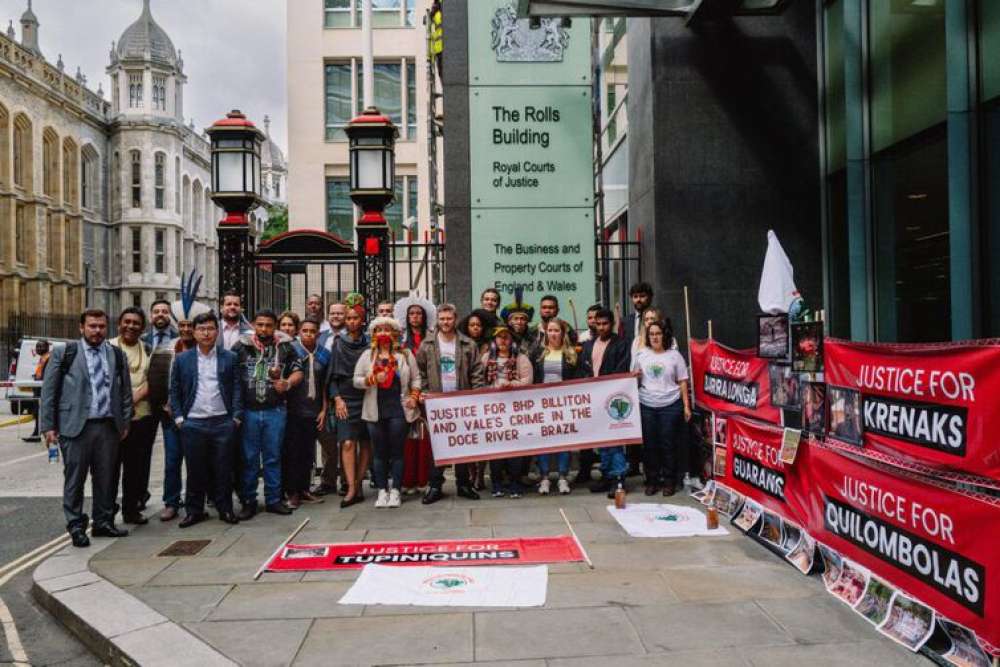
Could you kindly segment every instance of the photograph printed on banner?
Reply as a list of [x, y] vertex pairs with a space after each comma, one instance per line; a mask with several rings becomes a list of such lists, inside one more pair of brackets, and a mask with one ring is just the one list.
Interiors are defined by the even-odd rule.
[[757, 356], [761, 358], [780, 360], [787, 360], [789, 353], [789, 323], [787, 314], [779, 315], [758, 315], [758, 341]]
[[827, 435], [854, 445], [861, 445], [863, 441], [861, 393], [856, 390], [829, 385], [827, 389]]
[[717, 446], [725, 448], [727, 445], [727, 426], [728, 422], [727, 418], [716, 415], [713, 421], [713, 443]]
[[915, 652], [926, 642], [933, 632], [935, 615], [933, 610], [897, 591], [892, 597], [886, 619], [878, 626], [878, 630], [887, 636]]
[[826, 384], [821, 382], [803, 381], [801, 387], [802, 430], [820, 437], [824, 436], [826, 423]]
[[769, 366], [769, 378], [771, 402], [773, 406], [793, 410], [799, 410], [801, 397], [799, 383], [800, 375], [792, 371], [791, 365], [772, 363]]
[[749, 532], [755, 526], [763, 511], [761, 506], [747, 497], [740, 512], [733, 518], [732, 523], [745, 532]]
[[783, 542], [782, 531], [782, 521], [780, 517], [765, 511], [762, 516], [760, 527], [758, 533], [763, 540], [775, 546], [780, 548]]
[[864, 593], [853, 609], [876, 626], [883, 622], [888, 612], [890, 600], [895, 590], [886, 583], [874, 576], [870, 576]]
[[837, 581], [829, 588], [829, 592], [850, 606], [854, 606], [862, 597], [866, 589], [869, 573], [859, 566], [845, 559], [843, 565], [841, 574]]
[[779, 455], [779, 459], [784, 463], [789, 465], [794, 463], [802, 436], [802, 431], [791, 428], [785, 428], [782, 437], [782, 446]]
[[328, 547], [287, 547], [284, 551], [282, 558], [290, 560], [320, 558], [324, 558], [328, 555], [329, 551]]
[[791, 552], [799, 543], [803, 534], [799, 526], [787, 521], [783, 521], [783, 537], [781, 547], [786, 554]]
[[709, 410], [705, 410], [701, 415], [700, 419], [693, 421], [697, 435], [704, 444], [712, 445], [714, 434], [714, 422], [715, 416], [713, 412]]
[[834, 585], [839, 578], [843, 567], [843, 561], [841, 556], [831, 549], [822, 544], [818, 544], [824, 568], [822, 578], [828, 591]]
[[800, 571], [805, 574], [809, 574], [813, 567], [816, 543], [804, 530], [801, 534], [801, 538], [797, 545], [787, 554], [786, 558]]
[[727, 452], [726, 448], [717, 445], [714, 447], [713, 458], [713, 474], [717, 477], [725, 477], [726, 473], [726, 458]]
[[[728, 498], [723, 502], [716, 502], [717, 510], [728, 516], [733, 517], [738, 513], [745, 499], [743, 495], [732, 489], [728, 489]], [[720, 486], [717, 490], [717, 494], [724, 488]]]
[[796, 323], [791, 325], [791, 353], [793, 369], [798, 372], [820, 372], [823, 368], [823, 322], [808, 322], [806, 323]]
[[716, 489], [716, 484], [715, 480], [709, 480], [702, 488], [689, 494], [691, 498], [696, 500], [704, 504], [710, 503]]
[[962, 626], [939, 617], [938, 622], [947, 635], [951, 643], [950, 648], [941, 654], [942, 658], [952, 664], [962, 667], [990, 667], [991, 661], [989, 657], [979, 644], [973, 632]]

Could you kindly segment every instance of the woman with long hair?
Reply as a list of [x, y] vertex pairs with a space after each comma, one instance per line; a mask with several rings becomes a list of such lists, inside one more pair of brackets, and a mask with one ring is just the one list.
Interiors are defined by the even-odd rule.
[[501, 297], [500, 292], [494, 288], [487, 288], [481, 293], [480, 302], [480, 308], [490, 313], [495, 316], [497, 316], [500, 305]]
[[379, 317], [372, 322], [369, 329], [372, 340], [370, 352], [361, 355], [354, 370], [354, 387], [365, 390], [362, 409], [362, 418], [367, 424], [370, 438], [374, 448], [374, 474], [378, 495], [375, 508], [399, 507], [401, 503], [400, 492], [403, 474], [403, 449], [409, 427], [419, 416], [418, 405], [421, 383], [419, 371], [414, 355], [399, 343], [400, 329], [398, 323], [392, 318]]
[[[424, 419], [413, 422], [404, 447], [404, 461], [402, 487], [405, 495], [412, 495], [428, 485], [433, 465], [433, 458], [429, 434]], [[432, 334], [437, 315], [434, 303], [413, 294], [396, 302], [394, 309], [395, 318], [401, 329], [401, 346], [408, 350], [415, 356], [423, 340]]]
[[[545, 343], [537, 351], [533, 360], [535, 384], [555, 383], [580, 377], [580, 361], [575, 348], [570, 341], [567, 323], [554, 317], [545, 326]], [[555, 454], [543, 455], [538, 458], [538, 467], [542, 478], [537, 489], [541, 495], [549, 495], [551, 488], [549, 473], [551, 460], [555, 460], [558, 476], [558, 493], [565, 495], [571, 492], [567, 478], [570, 465], [570, 452], [561, 452]]]
[[[488, 350], [481, 358], [484, 371], [485, 386], [497, 389], [528, 385], [533, 381], [533, 370], [530, 360], [523, 354], [519, 352], [509, 329], [503, 325], [493, 329], [492, 336], [493, 341]], [[489, 462], [491, 480], [493, 489], [492, 496], [498, 498], [506, 495], [515, 499], [522, 496], [521, 481], [524, 457], [516, 456], [504, 459], [493, 460]], [[503, 483], [505, 473], [507, 477], [506, 488]]]
[[[476, 343], [480, 356], [489, 353], [493, 339], [492, 334], [499, 322], [495, 314], [481, 308], [473, 311], [458, 324], [458, 331], [472, 340]], [[480, 491], [485, 490], [485, 475], [487, 467], [487, 462], [473, 462], [469, 463], [471, 479], [475, 490]]]
[[328, 396], [332, 402], [331, 409], [335, 418], [333, 427], [340, 449], [343, 472], [347, 485], [346, 493], [340, 504], [343, 509], [363, 501], [364, 495], [361, 483], [372, 459], [372, 448], [366, 424], [362, 418], [362, 409], [365, 392], [353, 385], [354, 370], [361, 356], [370, 350], [370, 340], [364, 329], [365, 308], [363, 298], [356, 294], [349, 294], [345, 301], [348, 306], [345, 315], [345, 329], [335, 338], [331, 354], [328, 391]]

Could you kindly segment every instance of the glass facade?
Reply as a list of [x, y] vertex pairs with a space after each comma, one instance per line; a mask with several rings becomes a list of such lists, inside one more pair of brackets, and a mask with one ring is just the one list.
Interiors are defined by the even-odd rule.
[[354, 215], [353, 204], [350, 198], [349, 178], [345, 177], [327, 177], [326, 182], [326, 194], [327, 212], [326, 231], [352, 243], [354, 238]]
[[981, 108], [983, 148], [983, 175], [981, 179], [982, 190], [985, 194], [983, 219], [985, 230], [981, 263], [986, 273], [985, 318], [989, 336], [1000, 336], [1000, 268], [998, 260], [1000, 256], [1000, 4], [994, 0], [979, 0], [978, 14], [979, 20], [979, 66], [982, 104]]

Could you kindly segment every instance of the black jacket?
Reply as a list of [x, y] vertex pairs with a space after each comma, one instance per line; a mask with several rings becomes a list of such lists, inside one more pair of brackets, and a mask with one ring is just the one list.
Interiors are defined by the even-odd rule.
[[[533, 368], [533, 384], [542, 384], [544, 381], [544, 358], [546, 351], [544, 347], [536, 349], [530, 358]], [[570, 364], [564, 354], [562, 362], [562, 380], [569, 380], [581, 377], [586, 377], [582, 373], [581, 363], [582, 359], [578, 356], [575, 364]]]
[[[602, 376], [628, 372], [630, 366], [631, 342], [627, 338], [612, 334], [602, 360], [598, 375]], [[592, 355], [595, 339], [585, 341], [581, 354], [581, 369], [584, 377], [593, 377]]]

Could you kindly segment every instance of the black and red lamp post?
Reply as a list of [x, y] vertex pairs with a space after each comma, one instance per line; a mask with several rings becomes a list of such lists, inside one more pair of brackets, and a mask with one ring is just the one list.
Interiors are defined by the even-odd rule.
[[362, 209], [362, 215], [356, 226], [358, 263], [361, 291], [364, 297], [369, 318], [373, 317], [378, 303], [388, 298], [389, 248], [389, 230], [383, 211], [392, 202], [395, 168], [394, 143], [399, 132], [390, 119], [374, 107], [368, 107], [347, 125], [346, 130], [349, 140], [350, 164], [350, 196], [353, 202]]
[[234, 110], [207, 129], [211, 142], [212, 176], [212, 200], [227, 213], [217, 225], [219, 242], [219, 283], [220, 295], [232, 289], [240, 293], [243, 306], [250, 311], [254, 306], [254, 274], [253, 255], [255, 247], [254, 231], [248, 218], [248, 212], [263, 203], [262, 194], [260, 153], [264, 134], [238, 110]]

